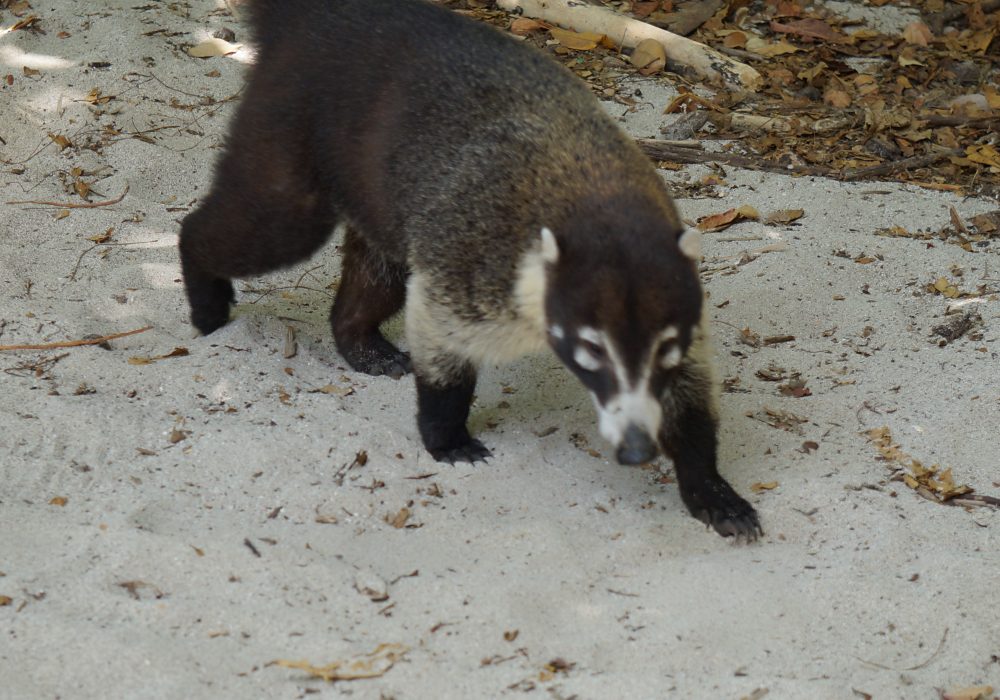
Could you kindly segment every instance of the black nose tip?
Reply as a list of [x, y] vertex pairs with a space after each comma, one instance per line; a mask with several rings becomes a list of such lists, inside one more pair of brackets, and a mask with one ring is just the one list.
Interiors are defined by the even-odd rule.
[[630, 425], [627, 429], [622, 441], [617, 450], [617, 459], [620, 464], [627, 465], [635, 465], [649, 462], [657, 456], [657, 447], [644, 430], [634, 425]]

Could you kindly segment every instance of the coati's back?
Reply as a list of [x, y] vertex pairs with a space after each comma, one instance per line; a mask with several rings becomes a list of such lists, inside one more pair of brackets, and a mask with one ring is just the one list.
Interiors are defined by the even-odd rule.
[[[564, 225], [589, 202], [637, 191], [662, 215], [675, 239], [679, 223], [674, 209], [650, 163], [604, 112], [583, 83], [548, 58], [499, 31], [425, 2], [389, 0], [255, 0], [251, 5], [260, 52], [254, 87], [280, 92], [282, 82], [310, 85], [311, 103], [294, 105], [303, 126], [298, 131], [318, 153], [322, 179], [336, 182], [337, 195], [368, 236], [378, 236], [383, 249], [402, 257], [401, 236], [428, 235], [436, 239], [426, 256], [437, 256], [437, 245], [453, 246], [449, 234], [463, 238], [510, 236], [534, 240], [540, 224], [573, 235]], [[466, 220], [455, 220], [456, 209], [466, 212]], [[522, 245], [496, 253], [521, 253]], [[302, 61], [303, 46], [308, 46], [308, 61]]]

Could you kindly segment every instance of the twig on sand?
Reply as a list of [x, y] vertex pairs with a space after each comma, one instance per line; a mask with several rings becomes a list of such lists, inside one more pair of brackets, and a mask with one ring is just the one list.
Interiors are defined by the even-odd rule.
[[40, 200], [12, 200], [5, 203], [13, 205], [20, 204], [30, 204], [44, 206], [50, 206], [68, 209], [78, 209], [95, 208], [107, 206], [119, 203], [123, 200], [129, 189], [127, 182], [121, 195], [114, 199], [97, 202], [92, 202], [74, 203]]
[[92, 345], [97, 345], [112, 340], [144, 332], [152, 329], [153, 325], [125, 332], [108, 335], [101, 337], [41, 344], [4, 345], [0, 345], [0, 351], [31, 350], [41, 350]]

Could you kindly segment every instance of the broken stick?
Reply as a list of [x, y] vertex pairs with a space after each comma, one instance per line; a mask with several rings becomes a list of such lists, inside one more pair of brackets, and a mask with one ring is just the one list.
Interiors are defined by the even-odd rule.
[[663, 46], [669, 61], [689, 67], [705, 80], [738, 89], [756, 90], [762, 85], [762, 77], [755, 69], [705, 45], [603, 7], [582, 3], [577, 0], [498, 0], [498, 6], [509, 12], [515, 12], [557, 24], [579, 32], [591, 32], [605, 35], [610, 40], [624, 47], [633, 48], [646, 39], [653, 39]]
[[91, 345], [97, 345], [112, 340], [144, 332], [153, 328], [152, 325], [141, 328], [125, 332], [98, 337], [71, 341], [63, 341], [51, 343], [41, 344], [7, 345], [0, 345], [0, 351], [29, 350], [44, 350], [56, 348], [61, 348]]

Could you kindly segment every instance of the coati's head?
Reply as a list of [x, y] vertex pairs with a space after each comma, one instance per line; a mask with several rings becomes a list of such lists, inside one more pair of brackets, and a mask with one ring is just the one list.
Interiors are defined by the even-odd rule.
[[678, 231], [660, 218], [654, 222], [630, 222], [614, 230], [605, 229], [599, 218], [579, 225], [588, 230], [560, 231], [541, 229], [541, 254], [546, 266], [545, 305], [548, 342], [559, 357], [590, 391], [598, 412], [600, 434], [614, 446], [620, 464], [638, 464], [652, 460], [658, 453], [657, 438], [664, 415], [659, 397], [684, 360], [701, 315], [702, 294], [696, 266], [700, 255], [698, 233]]

